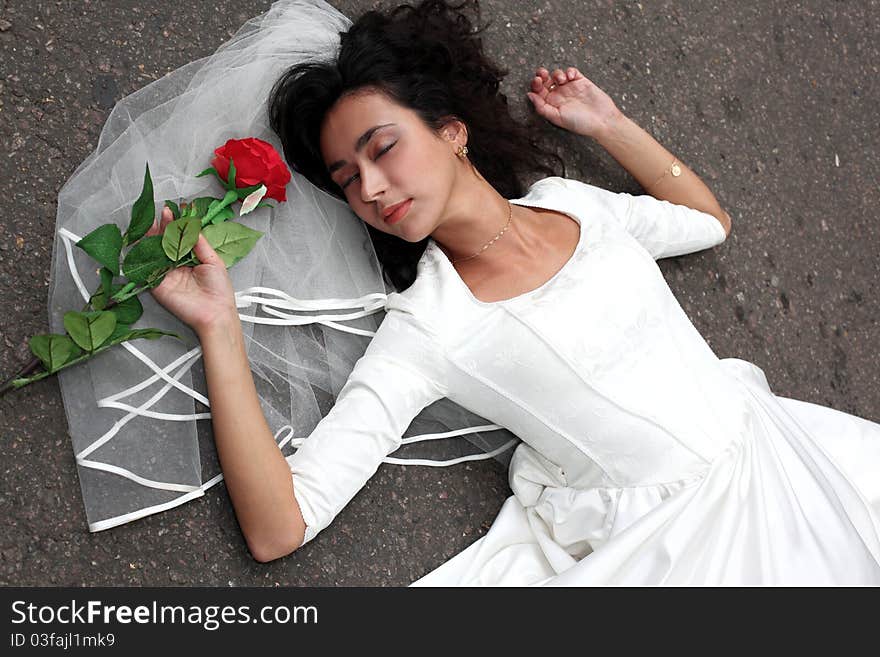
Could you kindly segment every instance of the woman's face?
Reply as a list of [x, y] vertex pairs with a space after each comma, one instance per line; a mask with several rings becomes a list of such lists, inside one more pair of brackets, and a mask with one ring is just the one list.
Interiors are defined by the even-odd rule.
[[[451, 131], [444, 130], [444, 137], [440, 137], [424, 124], [416, 113], [393, 102], [382, 93], [369, 92], [343, 97], [327, 113], [321, 127], [320, 145], [324, 161], [332, 178], [342, 189], [348, 203], [361, 219], [375, 228], [410, 242], [417, 242], [431, 234], [442, 219], [455, 178], [456, 152], [458, 146]], [[411, 202], [403, 218], [390, 224], [382, 212], [406, 200]]]

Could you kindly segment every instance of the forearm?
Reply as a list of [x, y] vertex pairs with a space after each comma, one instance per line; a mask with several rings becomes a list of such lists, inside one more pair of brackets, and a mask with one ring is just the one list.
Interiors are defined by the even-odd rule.
[[237, 315], [200, 332], [215, 442], [226, 485], [240, 526], [253, 556], [262, 562], [290, 552], [301, 544], [305, 528], [300, 511], [294, 497], [291, 471], [275, 441], [261, 408], [246, 353], [240, 322]]
[[[618, 113], [614, 119], [609, 121], [595, 137], [597, 142], [607, 150], [642, 186], [648, 193], [657, 198], [703, 211], [716, 217], [729, 234], [731, 224], [730, 217], [721, 207], [714, 195], [698, 176], [643, 129], [622, 113]], [[680, 176], [674, 176], [668, 170], [674, 159], [680, 167]]]

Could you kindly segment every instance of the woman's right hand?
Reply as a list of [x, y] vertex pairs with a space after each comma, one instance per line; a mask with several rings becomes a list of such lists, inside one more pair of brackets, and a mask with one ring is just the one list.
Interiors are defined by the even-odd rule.
[[568, 67], [564, 72], [560, 69], [555, 69], [552, 74], [545, 67], [539, 67], [530, 84], [531, 90], [527, 94], [537, 113], [555, 125], [577, 134], [597, 139], [604, 129], [623, 116], [610, 97], [575, 67]]
[[[193, 251], [201, 264], [192, 267], [184, 266], [172, 270], [166, 274], [161, 283], [150, 291], [156, 301], [199, 334], [219, 322], [237, 319], [234, 290], [224, 262], [210, 245], [204, 235], [200, 234]], [[147, 235], [163, 234], [166, 226], [173, 220], [172, 212], [167, 207], [162, 210], [161, 220], [148, 231]]]

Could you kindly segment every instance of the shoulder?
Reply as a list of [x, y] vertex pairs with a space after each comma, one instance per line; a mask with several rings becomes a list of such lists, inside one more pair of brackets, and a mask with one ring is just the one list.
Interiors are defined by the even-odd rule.
[[597, 196], [612, 194], [614, 193], [604, 189], [584, 182], [574, 178], [569, 178], [557, 176], [550, 176], [538, 180], [530, 186], [528, 194], [565, 190], [573, 194], [581, 194]]
[[415, 280], [409, 287], [402, 291], [388, 293], [384, 308], [389, 315], [396, 314], [403, 320], [424, 325], [427, 330], [434, 330], [430, 312], [436, 299], [437, 280], [442, 272], [431, 240], [429, 240], [425, 250], [417, 264], [417, 272]]
[[545, 199], [555, 199], [558, 204], [567, 205], [582, 215], [588, 215], [594, 220], [608, 215], [617, 216], [628, 211], [631, 198], [631, 194], [614, 192], [576, 179], [556, 176], [539, 179], [530, 187], [527, 197], [537, 200]]
[[378, 347], [391, 349], [401, 353], [404, 349], [412, 354], [430, 349], [438, 350], [442, 329], [437, 320], [438, 315], [436, 311], [438, 303], [437, 284], [437, 265], [431, 252], [430, 245], [419, 261], [415, 281], [405, 291], [388, 293], [385, 302], [385, 315], [368, 349], [375, 351]]
[[443, 343], [449, 332], [455, 330], [456, 322], [464, 320], [469, 313], [460, 286], [462, 284], [451, 264], [433, 240], [429, 240], [426, 248], [418, 263], [415, 281], [406, 289], [400, 292], [393, 292], [387, 295], [385, 307], [387, 313], [396, 315], [402, 320], [417, 326], [434, 340]]
[[623, 192], [616, 192], [572, 178], [552, 177], [543, 180], [553, 180], [555, 185], [563, 189], [573, 201], [581, 204], [588, 203], [594, 209], [617, 213], [622, 209], [626, 209], [632, 196]]

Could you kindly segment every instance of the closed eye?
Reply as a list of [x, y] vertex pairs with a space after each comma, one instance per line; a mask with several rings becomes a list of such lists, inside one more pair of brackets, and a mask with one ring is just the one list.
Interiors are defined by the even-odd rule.
[[[377, 154], [375, 159], [378, 159], [396, 145], [397, 142], [395, 141], [384, 148]], [[345, 189], [354, 179], [358, 177], [358, 174], [354, 174], [341, 185], [341, 189]]]

